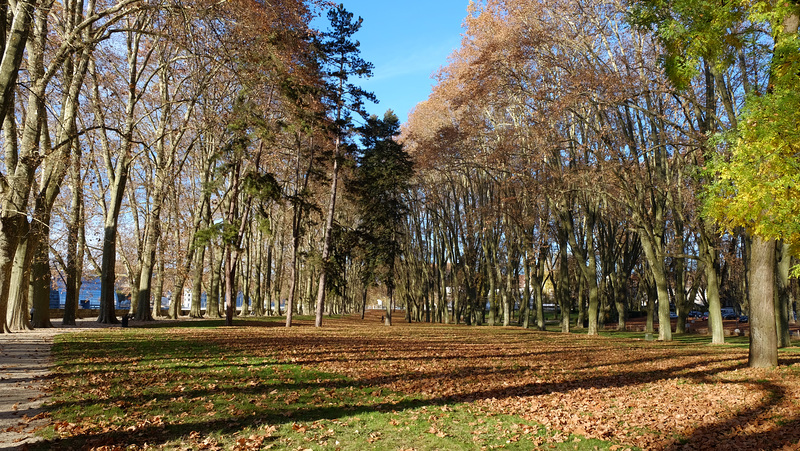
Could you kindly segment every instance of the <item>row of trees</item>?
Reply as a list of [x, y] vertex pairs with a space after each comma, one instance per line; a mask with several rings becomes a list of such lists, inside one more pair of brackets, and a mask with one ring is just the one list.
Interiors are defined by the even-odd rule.
[[[288, 327], [294, 312], [318, 310], [317, 325], [321, 324], [323, 311], [345, 308], [341, 301], [325, 306], [325, 295], [333, 293], [344, 299], [345, 277], [358, 281], [358, 287], [374, 285], [395, 249], [386, 243], [398, 227], [402, 203], [381, 210], [384, 221], [377, 223], [362, 219], [374, 207], [374, 193], [395, 193], [410, 176], [410, 162], [392, 138], [400, 132], [397, 118], [390, 112], [383, 118], [364, 118], [363, 103], [377, 100], [352, 82], [370, 74], [371, 65], [360, 58], [354, 36], [362, 23], [340, 5], [328, 11], [330, 30], [320, 32], [308, 26], [322, 5], [290, 0], [275, 2], [183, 2], [126, 0], [107, 3], [27, 1], [4, 5], [2, 74], [3, 157], [0, 161], [0, 220], [0, 324], [4, 331], [50, 326], [48, 306], [53, 277], [62, 277], [67, 289], [64, 323], [74, 323], [81, 283], [85, 276], [101, 278], [100, 322], [115, 323], [117, 290], [130, 291], [134, 316], [143, 321], [160, 314], [163, 293], [172, 292], [168, 316], [178, 318], [185, 287], [192, 287], [191, 316], [201, 316], [201, 293], [207, 293], [207, 316], [233, 318], [238, 292], [247, 298], [241, 314], [266, 314], [285, 297]], [[358, 251], [369, 256], [369, 264], [352, 276], [338, 275]], [[402, 170], [383, 174], [379, 167], [395, 160]], [[338, 204], [340, 178], [348, 182], [344, 203]], [[317, 304], [311, 301], [314, 279], [319, 279]], [[353, 190], [351, 180], [358, 180], [361, 191]]]
[[562, 330], [570, 330], [569, 309], [578, 307], [578, 327], [586, 321], [590, 335], [615, 311], [622, 329], [630, 307], [647, 311], [647, 331], [652, 332], [655, 305], [660, 340], [671, 340], [670, 312], [677, 312], [676, 332], [683, 332], [688, 313], [701, 298], [708, 308], [714, 344], [724, 342], [720, 308], [724, 303], [749, 311], [752, 323], [752, 366], [775, 365], [777, 347], [789, 344], [788, 325], [795, 305], [788, 276], [796, 237], [796, 126], [788, 124], [797, 116], [796, 87], [798, 82], [797, 5], [793, 2], [769, 2], [551, 1], [490, 0], [472, 5], [462, 46], [440, 72], [431, 98], [416, 107], [404, 132], [404, 141], [419, 165], [406, 259], [414, 270], [406, 277], [410, 301], [428, 293], [432, 306], [450, 298], [453, 310], [422, 306], [422, 310], [468, 322], [510, 323], [516, 305], [520, 323], [543, 327], [544, 288], [550, 286], [563, 314]]
[[96, 273], [102, 278], [100, 322], [115, 322], [115, 289], [126, 279], [137, 319], [159, 315], [163, 292], [171, 291], [170, 317], [178, 317], [185, 287], [192, 287], [191, 316], [201, 316], [201, 293], [207, 293], [206, 316], [233, 318], [237, 293], [246, 299], [240, 314], [284, 314], [290, 327], [295, 313], [314, 313], [319, 327], [325, 314], [365, 309], [368, 288], [380, 284], [388, 297], [386, 321], [391, 325], [394, 303], [405, 306], [407, 320], [544, 326], [546, 310], [559, 307], [564, 331], [585, 325], [595, 335], [603, 323], [616, 320], [623, 329], [630, 310], [645, 310], [650, 333], [657, 318], [659, 339], [671, 340], [670, 313], [677, 312], [676, 332], [681, 333], [697, 298], [707, 305], [714, 344], [724, 342], [720, 306], [734, 305], [751, 314], [754, 365], [775, 365], [777, 347], [788, 343], [788, 324], [795, 307], [789, 274], [797, 238], [796, 212], [797, 6], [794, 2], [566, 1], [487, 0], [470, 6], [463, 43], [440, 72], [431, 97], [416, 107], [398, 142], [399, 124], [393, 113], [364, 119], [363, 103], [377, 100], [352, 82], [371, 73], [371, 65], [360, 58], [354, 36], [362, 23], [341, 7], [329, 11], [330, 30], [321, 32], [308, 27], [317, 7], [296, 0], [170, 3], [133, 0], [107, 4], [20, 2], [7, 6], [0, 73], [3, 132], [0, 249], [0, 321], [5, 331], [29, 328], [28, 305], [34, 305], [33, 327], [49, 326], [47, 307], [51, 276], [63, 277], [67, 287], [66, 323], [74, 320], [82, 274]]

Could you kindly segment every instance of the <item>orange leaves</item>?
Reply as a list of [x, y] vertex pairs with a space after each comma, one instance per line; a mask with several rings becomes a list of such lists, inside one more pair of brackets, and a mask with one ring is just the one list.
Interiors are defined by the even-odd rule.
[[81, 434], [85, 432], [85, 427], [79, 425], [74, 423], [66, 422], [58, 422], [53, 425], [56, 432], [62, 435], [72, 435]]

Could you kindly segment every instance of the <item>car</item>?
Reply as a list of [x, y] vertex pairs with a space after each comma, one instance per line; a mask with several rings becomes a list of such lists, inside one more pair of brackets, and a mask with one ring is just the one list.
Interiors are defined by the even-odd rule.
[[723, 320], [735, 320], [739, 318], [739, 316], [734, 309], [729, 307], [721, 308], [721, 312]]
[[749, 322], [749, 317], [746, 315], [741, 315], [738, 317], [738, 321], [741, 322], [745, 323]]
[[693, 310], [689, 312], [688, 317], [691, 318], [700, 318], [702, 317], [702, 313], [698, 311], [694, 310]]
[[672, 312], [671, 310], [670, 314], [670, 318], [673, 319], [679, 318], [678, 317], [678, 316], [676, 312]]
[[702, 316], [703, 321], [704, 320], [708, 320], [709, 316], [709, 312], [704, 312]]

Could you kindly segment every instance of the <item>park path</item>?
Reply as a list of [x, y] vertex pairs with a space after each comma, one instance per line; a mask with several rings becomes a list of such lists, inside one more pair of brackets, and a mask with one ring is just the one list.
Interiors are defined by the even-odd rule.
[[110, 326], [98, 324], [95, 318], [79, 319], [76, 326], [62, 326], [60, 319], [52, 321], [55, 327], [23, 332], [0, 334], [0, 451], [24, 449], [25, 445], [39, 440], [34, 431], [49, 423], [41, 406], [46, 399], [45, 382], [50, 372], [52, 362], [51, 351], [54, 336], [63, 333], [69, 333]]

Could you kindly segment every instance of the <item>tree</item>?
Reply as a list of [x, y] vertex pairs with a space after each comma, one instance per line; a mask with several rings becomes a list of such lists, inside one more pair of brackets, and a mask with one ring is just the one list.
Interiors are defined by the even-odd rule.
[[[731, 155], [727, 158], [718, 158], [712, 168], [717, 178], [709, 188], [709, 214], [728, 228], [744, 226], [753, 234], [752, 251], [753, 266], [750, 287], [751, 313], [751, 336], [749, 362], [750, 367], [768, 367], [777, 365], [778, 330], [786, 329], [777, 325], [786, 321], [786, 315], [777, 314], [773, 300], [776, 279], [775, 240], [782, 239], [794, 246], [800, 243], [800, 229], [796, 220], [800, 210], [800, 199], [797, 180], [800, 175], [798, 155], [800, 136], [797, 125], [800, 115], [800, 52], [798, 48], [798, 23], [800, 19], [800, 5], [786, 1], [762, 18], [773, 31], [774, 47], [770, 70], [770, 83], [764, 96], [748, 96], [744, 113], [735, 134], [731, 136]], [[754, 20], [761, 16], [754, 12]]]
[[[52, 208], [66, 173], [67, 161], [77, 139], [77, 112], [86, 68], [96, 45], [109, 36], [111, 26], [136, 9], [132, 6], [135, 0], [123, 0], [98, 7], [93, 0], [87, 3], [69, 2], [58, 4], [53, 1], [39, 3], [27, 2], [15, 3], [11, 11], [5, 3], [1, 9], [12, 21], [10, 29], [2, 27], [2, 39], [6, 38], [0, 70], [0, 108], [3, 120], [4, 169], [8, 174], [0, 174], [0, 282], [0, 328], [28, 329], [29, 284], [34, 273], [32, 298], [44, 313], [45, 297], [49, 298], [48, 237]], [[24, 50], [27, 59], [25, 89], [14, 90]], [[50, 30], [51, 9], [61, 10], [65, 20], [59, 21], [55, 35]], [[38, 325], [45, 326], [50, 322], [47, 314], [37, 317]], [[33, 192], [35, 175], [41, 176], [38, 192]], [[56, 111], [52, 128], [48, 115]], [[61, 73], [63, 77], [55, 87], [53, 82]], [[29, 202], [32, 198], [33, 205], [29, 212]]]
[[[115, 307], [116, 303], [116, 273], [119, 218], [132, 164], [137, 153], [136, 127], [138, 122], [137, 115], [143, 91], [153, 78], [147, 77], [148, 64], [154, 51], [141, 52], [142, 41], [147, 33], [147, 27], [152, 25], [151, 13], [142, 11], [128, 18], [125, 43], [126, 47], [124, 82], [117, 97], [125, 99], [125, 109], [122, 118], [113, 118], [122, 121], [122, 127], [119, 133], [119, 151], [106, 132], [118, 129], [109, 123], [104, 110], [106, 107], [101, 97], [101, 84], [96, 65], [92, 67], [92, 77], [94, 82], [92, 98], [96, 119], [102, 126], [100, 137], [108, 182], [109, 197], [105, 212], [102, 255], [100, 306], [98, 323], [118, 323]], [[114, 88], [103, 86], [103, 91]]]
[[[677, 86], [684, 89], [699, 72], [703, 59], [716, 82], [730, 125], [717, 142], [731, 153], [710, 154], [712, 162], [707, 169], [710, 181], [706, 188], [706, 214], [728, 230], [743, 226], [752, 234], [750, 288], [751, 322], [750, 366], [772, 366], [777, 364], [777, 343], [773, 295], [775, 275], [775, 237], [793, 241], [799, 236], [795, 217], [800, 210], [794, 186], [798, 174], [795, 145], [798, 136], [796, 126], [800, 101], [797, 91], [800, 84], [797, 67], [800, 60], [797, 43], [800, 8], [795, 2], [727, 2], [722, 7], [701, 2], [674, 2], [668, 5], [661, 2], [642, 1], [634, 12], [639, 22], [652, 27], [666, 48], [665, 68]], [[768, 74], [744, 75], [744, 111], [738, 112], [725, 84], [724, 73], [730, 67], [743, 64], [747, 49], [768, 45], [770, 39], [773, 43], [771, 60], [767, 66]], [[752, 83], [767, 80], [766, 86]], [[765, 29], [771, 31], [771, 36], [763, 34]], [[706, 20], [696, 20], [700, 15]]]
[[364, 115], [363, 104], [365, 100], [376, 101], [375, 96], [349, 82], [350, 76], [365, 77], [371, 76], [372, 64], [365, 61], [359, 56], [359, 42], [352, 39], [360, 28], [363, 19], [353, 20], [353, 14], [345, 10], [342, 4], [328, 12], [328, 18], [331, 23], [331, 30], [322, 33], [318, 45], [323, 61], [324, 75], [327, 80], [327, 103], [331, 110], [333, 125], [332, 129], [333, 139], [333, 165], [331, 173], [330, 197], [325, 214], [325, 222], [321, 255], [322, 265], [317, 296], [315, 327], [321, 327], [326, 295], [326, 282], [329, 275], [328, 261], [331, 251], [331, 244], [341, 161], [343, 155], [344, 142], [352, 123], [352, 113]]
[[402, 237], [401, 233], [408, 207], [405, 197], [409, 189], [409, 181], [413, 173], [413, 165], [409, 156], [401, 144], [394, 140], [400, 133], [398, 117], [389, 109], [381, 120], [372, 115], [361, 129], [364, 149], [360, 158], [353, 189], [356, 193], [358, 210], [361, 221], [358, 229], [365, 240], [366, 258], [377, 277], [386, 287], [389, 300], [386, 306], [385, 324], [391, 326], [394, 306], [395, 274], [395, 267], [401, 252]]

